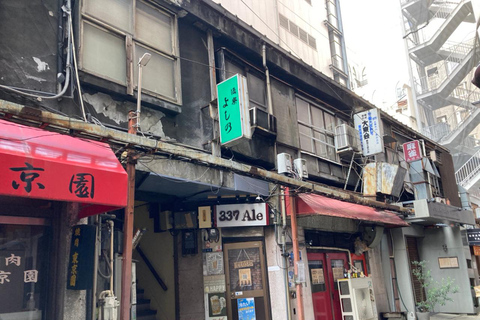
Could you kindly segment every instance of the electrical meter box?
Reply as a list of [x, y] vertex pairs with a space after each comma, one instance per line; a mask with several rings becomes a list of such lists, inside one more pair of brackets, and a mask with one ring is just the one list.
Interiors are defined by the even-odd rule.
[[376, 320], [378, 317], [376, 306], [372, 279], [368, 277], [358, 278], [338, 279], [338, 286], [341, 304], [342, 314], [342, 319], [361, 320]]

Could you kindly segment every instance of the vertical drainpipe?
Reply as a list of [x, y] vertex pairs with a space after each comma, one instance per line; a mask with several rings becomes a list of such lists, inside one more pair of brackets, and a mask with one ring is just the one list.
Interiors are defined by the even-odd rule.
[[286, 215], [285, 189], [285, 187], [281, 186], [281, 190], [280, 194], [281, 198], [281, 206], [282, 228], [281, 236], [282, 252], [282, 267], [284, 271], [283, 273], [285, 289], [285, 300], [287, 317], [286, 320], [291, 320], [291, 309], [289, 292], [288, 269], [288, 255], [286, 252], [286, 242], [285, 235], [287, 226]]
[[273, 107], [272, 103], [271, 90], [270, 79], [269, 70], [266, 63], [266, 46], [264, 43], [262, 47], [262, 52], [263, 66], [265, 70], [266, 79], [267, 93], [267, 102], [268, 112], [269, 114], [273, 114]]
[[292, 241], [293, 246], [294, 258], [294, 275], [296, 287], [297, 311], [297, 320], [304, 320], [303, 294], [302, 289], [302, 283], [297, 281], [298, 277], [298, 264], [300, 260], [299, 252], [298, 229], [297, 223], [296, 202], [296, 195], [290, 195], [292, 213], [291, 214]]
[[63, 59], [64, 55], [63, 51], [64, 45], [64, 33], [63, 12], [62, 8], [64, 0], [58, 0], [58, 10], [57, 14], [58, 22], [57, 31], [57, 92], [60, 92], [62, 88], [62, 84], [58, 81], [59, 80], [58, 76], [62, 74], [63, 74], [63, 64], [64, 66]]
[[[214, 101], [217, 99], [216, 84], [216, 78], [215, 57], [213, 36], [212, 31], [208, 29], [207, 34], [207, 44], [209, 67], [210, 84], [211, 96], [210, 101]], [[217, 117], [218, 113], [210, 102], [209, 108], [210, 116], [212, 119], [214, 124], [213, 127], [213, 138], [211, 144], [212, 155], [220, 157], [221, 155], [221, 151], [219, 143], [219, 135], [217, 123], [218, 119]], [[217, 107], [218, 109], [218, 102]]]

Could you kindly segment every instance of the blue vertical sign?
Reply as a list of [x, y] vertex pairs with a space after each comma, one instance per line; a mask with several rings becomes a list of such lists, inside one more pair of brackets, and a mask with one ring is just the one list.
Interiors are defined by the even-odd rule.
[[255, 307], [254, 298], [243, 298], [237, 300], [238, 306], [238, 319], [241, 320], [256, 320], [255, 311]]
[[378, 109], [370, 109], [370, 110], [358, 113], [354, 115], [354, 123], [359, 135], [363, 155], [366, 156], [372, 155], [384, 152], [383, 135], [383, 128]]

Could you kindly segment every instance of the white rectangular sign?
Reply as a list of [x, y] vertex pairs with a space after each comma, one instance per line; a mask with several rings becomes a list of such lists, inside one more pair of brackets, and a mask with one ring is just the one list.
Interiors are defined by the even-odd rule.
[[370, 110], [355, 114], [354, 117], [354, 121], [355, 127], [359, 134], [363, 155], [366, 156], [372, 155], [384, 152], [383, 135], [383, 128], [378, 109], [370, 109]]
[[243, 204], [217, 205], [215, 208], [216, 227], [230, 227], [253, 226], [264, 226], [268, 224], [268, 207], [266, 203], [247, 203]]

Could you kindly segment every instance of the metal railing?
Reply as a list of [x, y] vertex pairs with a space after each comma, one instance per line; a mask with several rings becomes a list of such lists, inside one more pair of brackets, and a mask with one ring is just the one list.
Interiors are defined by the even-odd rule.
[[[412, 33], [407, 39], [407, 44], [409, 49], [419, 45], [431, 39], [437, 31], [442, 29], [443, 27], [432, 29], [425, 27], [415, 25], [405, 29], [406, 34]], [[456, 0], [452, 1], [446, 1], [439, 4], [435, 2], [428, 7], [436, 6], [435, 11], [432, 16], [428, 20], [429, 23], [435, 19], [447, 19], [459, 6], [464, 0]]]
[[473, 181], [480, 178], [480, 150], [478, 150], [463, 166], [456, 171], [455, 176], [457, 184], [467, 189], [467, 186]]
[[438, 89], [444, 82], [451, 75], [460, 67], [462, 63], [474, 50], [474, 38], [473, 38], [464, 42], [458, 43], [445, 49], [445, 50], [451, 53], [441, 62], [432, 67], [432, 68], [436, 67], [435, 75], [427, 76], [418, 79], [414, 79], [415, 85], [415, 89], [418, 95], [424, 94]]

